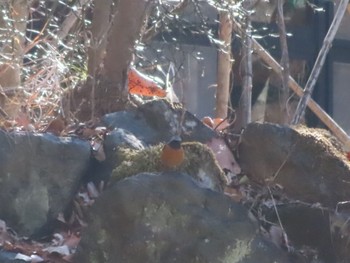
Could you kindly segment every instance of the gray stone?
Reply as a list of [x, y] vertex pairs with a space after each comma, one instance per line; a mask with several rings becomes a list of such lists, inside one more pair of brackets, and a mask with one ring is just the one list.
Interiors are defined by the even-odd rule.
[[201, 188], [188, 176], [180, 173], [171, 172], [158, 174], [144, 173], [119, 181], [103, 193], [91, 209], [87, 228], [83, 230], [82, 238], [73, 262], [134, 263], [163, 263], [174, 262], [189, 263], [193, 262], [208, 263], [234, 263], [252, 263], [289, 262], [285, 254], [256, 236], [257, 227], [249, 218], [246, 210], [241, 205], [234, 203], [221, 193]]
[[[281, 204], [272, 207], [265, 206], [261, 209], [267, 222], [271, 222], [278, 226], [281, 224], [286, 232], [289, 242], [295, 249], [300, 250], [308, 248], [312, 248], [315, 253], [321, 262], [331, 263], [336, 262], [341, 262], [339, 259], [344, 255], [342, 255], [337, 259], [340, 253], [336, 253], [337, 247], [342, 245], [335, 242], [335, 238], [339, 235], [332, 231], [331, 223], [332, 213], [327, 209], [305, 204], [298, 202]], [[278, 216], [276, 213], [277, 210]]]
[[12, 133], [0, 132], [0, 218], [21, 235], [27, 236], [35, 234], [49, 221], [55, 218], [58, 214], [64, 210], [73, 197], [81, 179], [87, 168], [90, 158], [90, 146], [88, 142], [73, 138], [57, 137], [50, 134]]
[[106, 161], [104, 165], [110, 167], [109, 172], [107, 173], [112, 173], [111, 172], [115, 167], [117, 163], [117, 158], [115, 154], [118, 148], [119, 147], [123, 147], [135, 150], [141, 150], [145, 148], [145, 144], [140, 140], [133, 134], [128, 131], [121, 128], [116, 128], [107, 134], [105, 138], [103, 143], [106, 156]]
[[[150, 145], [157, 144], [161, 142], [167, 142], [171, 137], [177, 133], [183, 109], [180, 107], [175, 107], [165, 100], [154, 100], [139, 106], [135, 111], [123, 111], [105, 115], [102, 119], [102, 125], [106, 125], [109, 129], [115, 129], [120, 128], [134, 135], [146, 145]], [[185, 141], [197, 141], [205, 143], [216, 136], [215, 132], [209, 128], [189, 112], [185, 111], [184, 118], [182, 125], [182, 139]]]
[[152, 128], [145, 120], [142, 114], [138, 112], [134, 111], [121, 111], [113, 113], [107, 114], [102, 118], [102, 125], [106, 126], [110, 129], [122, 129], [132, 134], [147, 145], [156, 143], [158, 141], [157, 136], [157, 131]]
[[[179, 105], [175, 104], [175, 106], [173, 106], [165, 100], [156, 100], [144, 104], [140, 106], [138, 110], [142, 113], [147, 122], [153, 127], [153, 129], [157, 130], [161, 139], [162, 137], [164, 141], [168, 141], [177, 131], [179, 125], [181, 125], [182, 139], [185, 141], [197, 141], [202, 143], [206, 143], [208, 141], [212, 138], [216, 136], [216, 133], [205, 125], [192, 114], [184, 109]], [[183, 114], [183, 120], [181, 119]]]
[[121, 128], [117, 128], [107, 134], [105, 139], [104, 141], [105, 151], [115, 151], [115, 147], [123, 146], [131, 149], [140, 150], [144, 149], [145, 146], [144, 143], [133, 134]]
[[[119, 147], [126, 147], [137, 150], [141, 150], [146, 147], [163, 143], [168, 142], [177, 131], [183, 110], [180, 106], [174, 106], [165, 100], [153, 100], [142, 105], [135, 109], [127, 111], [123, 111], [107, 114], [101, 119], [101, 124], [111, 130], [107, 135], [104, 142], [104, 148], [106, 156], [106, 161], [94, 165], [94, 175], [91, 180], [95, 181], [103, 180], [105, 181], [109, 179], [110, 174], [118, 162], [115, 150]], [[206, 143], [211, 139], [217, 136], [215, 132], [209, 128], [189, 112], [185, 111], [181, 137], [183, 141], [196, 141]]]

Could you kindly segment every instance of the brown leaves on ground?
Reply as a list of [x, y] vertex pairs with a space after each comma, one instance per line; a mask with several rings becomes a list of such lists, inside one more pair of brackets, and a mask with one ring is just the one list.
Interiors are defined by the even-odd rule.
[[0, 219], [0, 245], [2, 248], [0, 253], [13, 253], [13, 259], [21, 259], [27, 262], [41, 262], [60, 263], [64, 263], [71, 262], [71, 257], [77, 246], [80, 240], [80, 235], [79, 231], [69, 231], [62, 233], [57, 233], [53, 235], [53, 239], [49, 242], [45, 243], [38, 242], [28, 239], [18, 238], [15, 233], [6, 227], [6, 223]]
[[64, 129], [65, 129], [66, 125], [66, 120], [62, 117], [64, 116], [59, 115], [53, 120], [52, 120], [44, 130], [45, 133], [49, 132], [57, 136], [60, 136]]

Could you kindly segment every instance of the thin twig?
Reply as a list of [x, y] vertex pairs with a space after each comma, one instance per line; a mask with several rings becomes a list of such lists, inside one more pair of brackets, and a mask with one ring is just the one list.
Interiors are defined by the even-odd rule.
[[296, 144], [293, 144], [286, 157], [283, 161], [279, 168], [278, 168], [273, 177], [273, 180], [272, 181], [274, 182], [282, 169], [288, 160], [291, 155], [291, 154], [293, 151]]
[[282, 237], [284, 240], [287, 246], [288, 252], [290, 252], [290, 247], [288, 245], [288, 239], [286, 235], [286, 232], [284, 228], [278, 211], [276, 203], [271, 190], [269, 186], [267, 188], [271, 197], [271, 198], [273, 205], [274, 210], [280, 227], [282, 231]]
[[243, 46], [242, 50], [244, 59], [243, 62], [244, 65], [243, 70], [243, 89], [241, 102], [241, 106], [242, 128], [246, 127], [251, 121], [251, 112], [252, 90], [252, 78], [253, 74], [252, 67], [252, 39], [251, 34], [252, 30], [251, 26], [250, 11], [248, 10], [246, 15], [245, 22], [243, 38]]
[[65, 19], [60, 27], [60, 29], [57, 33], [57, 39], [62, 40], [66, 37], [71, 29], [74, 25], [78, 19], [82, 11], [82, 8], [83, 6], [88, 4], [91, 0], [79, 0], [81, 1], [76, 1], [78, 2], [76, 8], [78, 9], [75, 11], [70, 11], [70, 12]]
[[[146, 43], [147, 43], [156, 35], [161, 31], [163, 19], [157, 21], [153, 26], [146, 30], [142, 37], [142, 38], [141, 42]], [[173, 15], [181, 13], [186, 7], [190, 1], [191, 0], [184, 0], [178, 4], [173, 8], [170, 10], [169, 14], [171, 14]]]

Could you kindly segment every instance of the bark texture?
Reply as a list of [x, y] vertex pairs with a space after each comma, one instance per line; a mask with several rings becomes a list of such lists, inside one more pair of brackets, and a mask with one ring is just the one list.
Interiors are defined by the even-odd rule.
[[217, 82], [216, 105], [216, 117], [226, 119], [228, 111], [228, 106], [230, 87], [230, 81], [232, 65], [231, 49], [232, 27], [232, 20], [228, 11], [222, 11], [220, 14], [220, 20], [219, 39], [225, 44], [220, 49], [218, 53], [218, 59]]
[[[107, 34], [107, 43], [100, 42], [101, 46], [94, 51], [90, 49], [91, 58], [89, 61], [89, 73], [96, 73], [96, 76], [88, 79], [84, 86], [74, 91], [73, 96], [70, 100], [74, 116], [80, 120], [87, 120], [102, 116], [107, 113], [124, 109], [128, 103], [127, 78], [127, 72], [132, 58], [135, 42], [139, 39], [150, 1], [146, 0], [119, 0], [111, 12], [111, 5], [105, 4], [101, 10], [97, 8], [96, 20], [101, 22], [105, 27], [108, 21], [106, 18], [109, 10], [111, 19], [111, 26]], [[100, 29], [99, 25], [95, 25], [93, 29], [95, 37], [104, 36], [105, 28]], [[103, 63], [101, 71], [95, 72], [100, 63], [100, 61]], [[104, 60], [101, 61], [104, 51], [104, 45], [106, 45]]]

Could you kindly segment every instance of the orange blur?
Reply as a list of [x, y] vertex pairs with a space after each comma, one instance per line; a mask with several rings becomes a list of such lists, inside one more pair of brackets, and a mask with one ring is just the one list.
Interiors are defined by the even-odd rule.
[[159, 86], [158, 84], [146, 75], [140, 72], [133, 68], [130, 68], [129, 72], [128, 73], [128, 85], [129, 93], [131, 94], [135, 94], [145, 96], [149, 96], [166, 97], [166, 91], [160, 87]]

